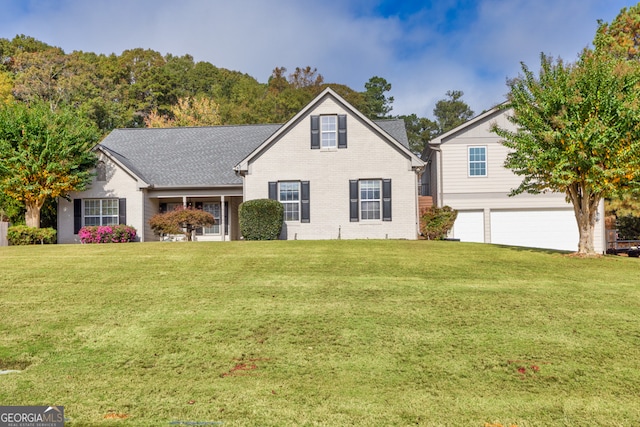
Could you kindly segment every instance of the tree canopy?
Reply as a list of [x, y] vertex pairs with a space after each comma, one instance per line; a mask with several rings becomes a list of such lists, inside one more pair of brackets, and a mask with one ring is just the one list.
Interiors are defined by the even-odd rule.
[[623, 8], [614, 20], [610, 23], [599, 21], [594, 44], [598, 52], [611, 54], [619, 58], [631, 60], [636, 60], [640, 59], [640, 3], [636, 5], [628, 8]]
[[433, 113], [435, 120], [419, 117], [414, 114], [401, 116], [405, 121], [410, 148], [414, 152], [419, 154], [423, 153], [430, 140], [451, 130], [470, 119], [474, 113], [468, 105], [462, 100], [463, 92], [456, 90], [446, 91], [447, 98], [441, 99], [436, 103]]
[[40, 227], [40, 210], [47, 200], [66, 196], [69, 192], [83, 190], [91, 180], [91, 170], [95, 164], [95, 156], [91, 149], [99, 139], [99, 133], [91, 122], [79, 116], [77, 112], [70, 108], [62, 107], [52, 111], [48, 103], [40, 101], [29, 103], [13, 102], [0, 107], [0, 189], [4, 196], [23, 203], [26, 208], [26, 226]]
[[569, 64], [541, 55], [541, 69], [537, 76], [522, 63], [522, 75], [509, 81], [508, 102], [501, 107], [510, 110], [509, 120], [517, 126], [515, 131], [494, 126], [493, 130], [504, 139], [504, 145], [512, 149], [504, 165], [523, 177], [522, 183], [511, 194], [554, 191], [564, 193], [573, 206], [580, 235], [578, 252], [582, 254], [594, 254], [594, 230], [598, 205], [602, 199], [639, 186], [640, 180], [640, 74], [637, 64], [586, 50], [576, 64]]
[[[203, 113], [194, 114], [194, 103], [218, 105], [217, 114], [220, 124], [283, 123], [292, 117], [327, 86], [334, 88], [357, 108], [373, 119], [387, 117], [392, 108], [393, 98], [385, 96], [392, 86], [381, 77], [372, 77], [360, 92], [338, 83], [326, 83], [317, 69], [310, 66], [298, 67], [290, 73], [283, 67], [276, 67], [266, 83], [261, 83], [253, 77], [240, 72], [217, 67], [207, 62], [195, 62], [191, 55], [175, 56], [171, 54], [162, 55], [154, 50], [138, 48], [126, 50], [119, 55], [106, 55], [77, 51], [67, 54], [60, 48], [54, 47], [22, 34], [11, 40], [0, 38], [0, 102], [10, 97], [22, 102], [45, 101], [53, 108], [60, 106], [71, 106], [92, 120], [104, 134], [118, 127], [141, 127], [164, 120], [173, 126], [192, 125], [209, 125], [214, 122]], [[185, 108], [179, 104], [188, 99], [192, 101], [190, 117], [187, 121], [175, 120], [176, 109]]]

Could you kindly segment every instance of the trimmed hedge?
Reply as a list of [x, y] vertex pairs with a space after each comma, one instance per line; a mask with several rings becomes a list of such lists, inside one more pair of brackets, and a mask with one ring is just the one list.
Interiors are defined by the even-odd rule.
[[268, 199], [257, 199], [247, 201], [241, 204], [239, 208], [239, 214], [240, 230], [244, 239], [249, 240], [277, 240], [282, 230], [284, 215], [284, 207], [279, 201]]
[[85, 244], [90, 243], [126, 243], [134, 241], [136, 237], [136, 231], [134, 227], [123, 225], [115, 225], [111, 226], [86, 226], [81, 228], [78, 233], [78, 236], [81, 242]]
[[56, 243], [57, 231], [52, 228], [41, 228], [29, 227], [25, 225], [18, 225], [7, 228], [7, 239], [10, 245], [22, 245], [45, 244], [51, 244]]
[[425, 209], [421, 212], [421, 231], [424, 237], [430, 240], [446, 239], [447, 234], [452, 227], [457, 217], [457, 211], [448, 206], [444, 206], [440, 208], [433, 206], [431, 208]]

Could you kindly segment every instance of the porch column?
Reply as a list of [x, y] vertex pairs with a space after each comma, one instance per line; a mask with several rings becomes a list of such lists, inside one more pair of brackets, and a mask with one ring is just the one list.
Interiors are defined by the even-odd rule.
[[222, 241], [226, 241], [226, 228], [225, 223], [226, 225], [225, 210], [225, 197], [223, 194], [221, 197], [221, 216], [220, 214], [221, 220], [221, 227]]
[[185, 196], [183, 196], [183, 207], [185, 207], [186, 209], [187, 205], [187, 197]]

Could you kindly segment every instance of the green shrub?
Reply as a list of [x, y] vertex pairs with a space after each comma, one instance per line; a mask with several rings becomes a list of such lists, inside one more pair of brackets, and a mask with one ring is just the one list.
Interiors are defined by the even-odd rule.
[[448, 206], [440, 208], [433, 206], [431, 208], [425, 209], [421, 212], [421, 231], [424, 237], [430, 240], [437, 240], [446, 238], [447, 234], [452, 227], [457, 217], [457, 211]]
[[284, 216], [284, 208], [282, 204], [276, 200], [266, 199], [256, 199], [247, 201], [241, 204], [239, 210], [240, 231], [244, 239], [249, 240], [276, 240], [280, 234], [282, 229]]
[[44, 244], [51, 244], [56, 242], [57, 231], [52, 228], [39, 228], [29, 227], [25, 225], [18, 225], [7, 228], [7, 239], [10, 245], [21, 245]]

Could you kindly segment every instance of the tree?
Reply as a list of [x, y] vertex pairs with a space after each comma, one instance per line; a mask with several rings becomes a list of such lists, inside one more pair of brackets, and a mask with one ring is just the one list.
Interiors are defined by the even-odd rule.
[[[640, 4], [627, 8], [623, 8], [617, 16], [610, 24], [599, 21], [597, 32], [593, 43], [598, 53], [605, 54], [609, 54], [622, 59], [626, 59], [630, 61], [640, 61]], [[614, 212], [617, 217], [628, 216], [640, 217], [640, 195], [626, 194], [607, 201], [607, 210]]]
[[10, 74], [6, 72], [0, 71], [0, 105], [9, 103], [13, 101], [12, 88], [13, 90], [13, 83]]
[[510, 81], [508, 100], [502, 108], [512, 110], [509, 119], [516, 127], [515, 131], [494, 126], [493, 131], [503, 138], [503, 144], [511, 150], [504, 165], [523, 177], [522, 183], [511, 194], [538, 193], [552, 191], [564, 193], [573, 206], [579, 232], [578, 254], [594, 254], [594, 232], [597, 209], [601, 199], [637, 187], [640, 183], [640, 93], [640, 75], [637, 64], [585, 50], [577, 63], [573, 65], [541, 55], [541, 68], [538, 78], [522, 63], [523, 75]]
[[597, 51], [610, 54], [620, 58], [631, 60], [640, 60], [640, 4], [627, 8], [623, 8], [615, 19], [611, 24], [605, 23], [598, 21], [598, 27], [594, 43]]
[[24, 203], [26, 210], [25, 221], [27, 226], [39, 228], [40, 224], [40, 212], [43, 205], [48, 199], [66, 196], [70, 191], [83, 191], [91, 180], [91, 171], [95, 164], [96, 156], [91, 150], [99, 138], [98, 132], [91, 122], [78, 116], [73, 109], [61, 108], [53, 112], [48, 104], [41, 101], [28, 104], [14, 102], [0, 108], [0, 190], [7, 196]]
[[464, 94], [462, 91], [455, 90], [446, 92], [447, 99], [442, 99], [437, 102], [433, 112], [438, 125], [438, 136], [445, 133], [466, 122], [472, 117], [474, 113], [468, 105], [463, 101], [461, 99]]
[[374, 76], [369, 79], [365, 86], [364, 99], [365, 97], [365, 105], [363, 113], [370, 119], [380, 119], [388, 117], [391, 110], [392, 110], [393, 97], [386, 97], [385, 93], [391, 90], [392, 85], [383, 78], [382, 77]]
[[184, 234], [187, 241], [191, 241], [194, 230], [203, 227], [215, 225], [215, 219], [213, 215], [200, 209], [195, 209], [191, 207], [178, 206], [172, 211], [155, 215], [150, 218], [149, 224], [156, 234]]
[[405, 121], [410, 147], [413, 152], [420, 154], [424, 152], [430, 140], [449, 131], [470, 119], [474, 114], [470, 107], [462, 100], [463, 92], [455, 90], [445, 92], [448, 98], [439, 100], [436, 105], [433, 111], [436, 121], [426, 118], [417, 117], [417, 115], [413, 114], [406, 116], [399, 116]]
[[152, 110], [150, 114], [145, 118], [145, 123], [146, 127], [177, 127], [200, 126], [211, 126], [220, 125], [219, 107], [213, 100], [203, 97], [199, 97], [192, 99], [188, 97], [179, 99], [177, 105], [171, 106], [171, 112], [173, 118], [161, 115], [157, 109]]
[[427, 118], [418, 117], [415, 113], [410, 115], [400, 116], [398, 117], [404, 120], [408, 138], [411, 151], [419, 155], [423, 153], [429, 141], [440, 134], [439, 128], [436, 122]]

